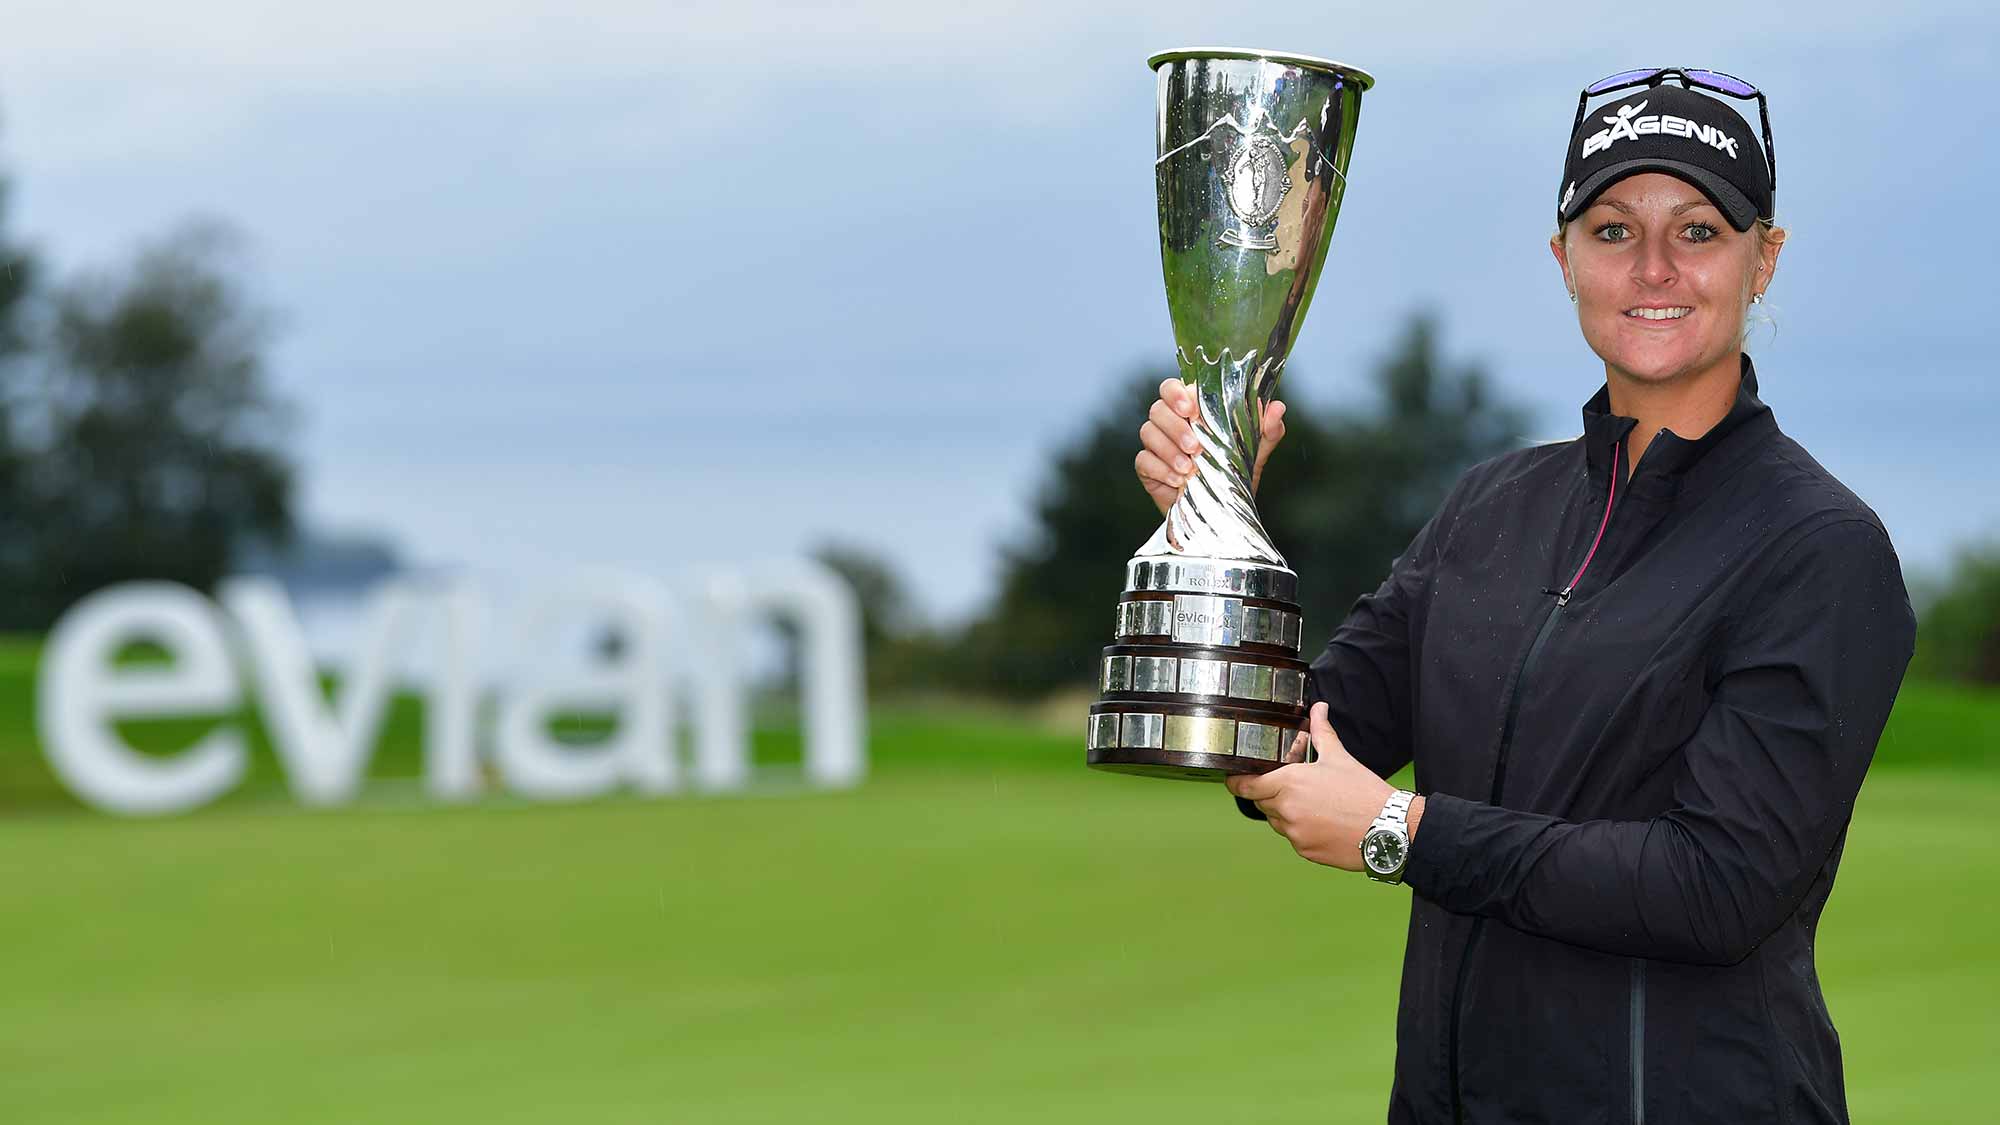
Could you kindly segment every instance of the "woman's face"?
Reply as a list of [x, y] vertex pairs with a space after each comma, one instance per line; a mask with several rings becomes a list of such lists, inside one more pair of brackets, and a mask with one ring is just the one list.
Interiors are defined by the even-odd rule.
[[1588, 345], [1615, 371], [1640, 383], [1662, 384], [1724, 364], [1735, 372], [1746, 311], [1753, 294], [1761, 293], [1773, 276], [1781, 243], [1766, 243], [1756, 226], [1739, 234], [1697, 188], [1678, 178], [1660, 173], [1641, 173], [1622, 179], [1604, 192], [1550, 244], [1576, 302], [1581, 327]]

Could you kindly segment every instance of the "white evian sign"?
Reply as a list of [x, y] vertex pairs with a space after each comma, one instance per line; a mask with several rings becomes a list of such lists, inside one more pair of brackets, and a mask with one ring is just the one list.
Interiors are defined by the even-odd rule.
[[[741, 789], [751, 782], [746, 657], [753, 630], [770, 617], [790, 621], [799, 632], [805, 781], [825, 788], [856, 785], [865, 773], [864, 710], [858, 616], [849, 588], [821, 567], [802, 565], [736, 579], [718, 576], [694, 583], [695, 596], [675, 598], [661, 582], [629, 575], [599, 575], [550, 590], [503, 615], [473, 586], [391, 580], [373, 591], [360, 617], [358, 646], [329, 698], [308, 646], [306, 632], [282, 587], [266, 578], [234, 578], [221, 583], [215, 600], [177, 583], [141, 582], [99, 590], [74, 606], [51, 631], [38, 670], [37, 727], [52, 770], [82, 800], [105, 811], [134, 815], [172, 813], [204, 805], [240, 783], [248, 763], [245, 732], [227, 721], [176, 754], [140, 753], [120, 738], [121, 720], [234, 715], [253, 699], [292, 794], [308, 805], [338, 805], [356, 796], [411, 653], [429, 654], [411, 682], [423, 701], [424, 788], [437, 800], [462, 801], [478, 796], [492, 775], [514, 793], [540, 799], [576, 799], [623, 789], [648, 794]], [[583, 745], [555, 738], [550, 720], [581, 711], [616, 718], [609, 736]], [[562, 641], [591, 628], [618, 641], [581, 657]], [[122, 665], [117, 656], [137, 644], [157, 645], [165, 659]], [[677, 745], [682, 726], [693, 732], [685, 753]]]

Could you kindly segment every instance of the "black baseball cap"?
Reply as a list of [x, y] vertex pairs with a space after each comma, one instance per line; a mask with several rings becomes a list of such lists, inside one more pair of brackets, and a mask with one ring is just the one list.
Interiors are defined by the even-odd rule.
[[1737, 231], [1747, 231], [1756, 219], [1773, 217], [1774, 204], [1771, 172], [1751, 124], [1722, 101], [1680, 86], [1661, 84], [1631, 93], [1588, 112], [1570, 140], [1559, 197], [1558, 220], [1565, 223], [1584, 211], [1605, 188], [1628, 176], [1646, 171], [1674, 175], [1701, 190]]

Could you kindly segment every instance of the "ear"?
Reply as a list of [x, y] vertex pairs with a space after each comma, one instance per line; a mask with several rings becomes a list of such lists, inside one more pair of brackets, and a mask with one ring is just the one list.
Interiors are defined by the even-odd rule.
[[1784, 228], [1780, 227], [1772, 232], [1774, 237], [1766, 238], [1760, 234], [1756, 275], [1753, 281], [1753, 292], [1760, 293], [1767, 289], [1774, 279], [1780, 254], [1786, 239]]
[[1573, 294], [1575, 290], [1575, 286], [1570, 274], [1566, 253], [1562, 239], [1562, 233], [1560, 229], [1556, 234], [1552, 235], [1549, 244], [1551, 252], [1558, 264], [1561, 271], [1564, 286], [1567, 292]]

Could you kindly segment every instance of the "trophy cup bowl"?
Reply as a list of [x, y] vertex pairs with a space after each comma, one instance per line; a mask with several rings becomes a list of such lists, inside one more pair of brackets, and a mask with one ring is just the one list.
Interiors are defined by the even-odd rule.
[[1261, 420], [1312, 296], [1341, 201], [1360, 99], [1374, 79], [1359, 69], [1308, 56], [1237, 49], [1184, 49], [1149, 58], [1157, 77], [1157, 193], [1162, 262], [1181, 379], [1195, 391], [1199, 409], [1193, 425], [1203, 448], [1185, 487], [1160, 528], [1128, 564], [1112, 645], [1102, 650], [1100, 701], [1090, 708], [1086, 760], [1094, 769], [1201, 781], [1277, 768], [1305, 718], [1305, 678], [1296, 577], [1260, 523], [1249, 482], [1261, 439]]

